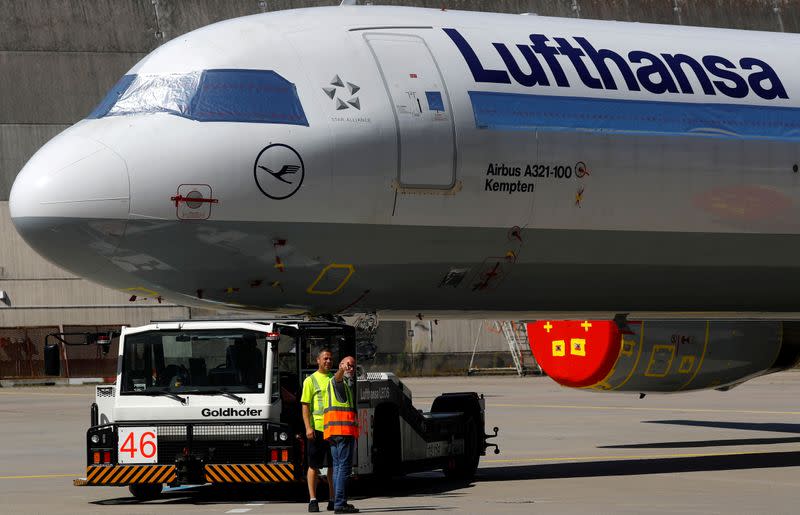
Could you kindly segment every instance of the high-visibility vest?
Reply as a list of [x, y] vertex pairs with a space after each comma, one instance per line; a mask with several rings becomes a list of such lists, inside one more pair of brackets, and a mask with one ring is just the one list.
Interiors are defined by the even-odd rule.
[[325, 393], [321, 387], [316, 377], [316, 372], [309, 376], [311, 380], [315, 393], [314, 397], [315, 399], [315, 404], [311, 415], [323, 415], [326, 402], [324, 396]]
[[323, 419], [324, 423], [323, 435], [325, 440], [335, 436], [351, 436], [357, 438], [359, 434], [357, 414], [351, 389], [348, 384], [344, 382], [347, 400], [343, 403], [338, 401], [333, 390], [333, 384], [335, 380], [332, 378], [328, 385], [327, 396], [327, 405], [324, 411]]

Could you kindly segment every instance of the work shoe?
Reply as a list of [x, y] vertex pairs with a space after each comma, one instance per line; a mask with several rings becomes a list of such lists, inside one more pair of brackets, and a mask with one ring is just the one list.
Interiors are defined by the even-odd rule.
[[311, 513], [315, 513], [320, 512], [319, 506], [317, 500], [311, 500], [309, 503], [308, 508], [308, 512]]
[[327, 511], [334, 511], [335, 509], [334, 505], [334, 501], [329, 501], [327, 504]]
[[334, 513], [337, 514], [344, 513], [342, 514], [353, 513], [359, 513], [360, 510], [356, 508], [352, 505], [347, 503], [344, 507], [338, 508], [334, 510]]

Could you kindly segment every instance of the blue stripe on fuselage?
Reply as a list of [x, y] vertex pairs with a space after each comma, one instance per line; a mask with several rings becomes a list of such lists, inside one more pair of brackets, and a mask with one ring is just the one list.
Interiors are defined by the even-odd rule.
[[800, 141], [800, 109], [788, 107], [630, 100], [519, 94], [477, 91], [470, 91], [476, 126], [481, 129], [506, 130], [586, 131], [590, 132], [717, 137], [739, 139], [758, 139]]

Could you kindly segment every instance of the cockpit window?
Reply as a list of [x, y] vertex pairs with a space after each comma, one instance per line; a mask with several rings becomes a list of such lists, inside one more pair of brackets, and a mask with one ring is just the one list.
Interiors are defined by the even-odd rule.
[[138, 114], [167, 113], [202, 122], [236, 122], [288, 124], [309, 126], [294, 85], [272, 70], [232, 70], [220, 69], [182, 74], [156, 75], [127, 75], [120, 80], [88, 118]]
[[125, 75], [116, 83], [96, 108], [92, 111], [88, 117], [90, 119], [102, 118], [107, 115], [110, 110], [116, 103], [123, 93], [125, 93], [136, 78], [136, 75]]
[[201, 72], [186, 74], [178, 74], [151, 76], [136, 76], [127, 89], [108, 112], [106, 116], [115, 116], [131, 114], [154, 113], [162, 112], [184, 116], [189, 115], [191, 99], [197, 89], [200, 80]]

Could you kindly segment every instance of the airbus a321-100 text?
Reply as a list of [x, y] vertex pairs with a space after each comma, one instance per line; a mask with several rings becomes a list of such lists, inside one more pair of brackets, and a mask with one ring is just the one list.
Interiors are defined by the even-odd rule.
[[[789, 50], [799, 43], [796, 35], [394, 7], [343, 6], [268, 13], [217, 23], [169, 41], [133, 67], [86, 118], [54, 138], [32, 157], [15, 181], [9, 202], [13, 221], [22, 237], [44, 257], [76, 274], [139, 297], [162, 297], [184, 304], [312, 314], [375, 312], [384, 317], [511, 317], [539, 321], [529, 327], [535, 354], [563, 384], [604, 389], [666, 390], [723, 387], [764, 372], [790, 366], [800, 357], [798, 333], [789, 313], [799, 311], [800, 213], [796, 199], [800, 178], [800, 73]], [[546, 320], [558, 311], [575, 322]]]

